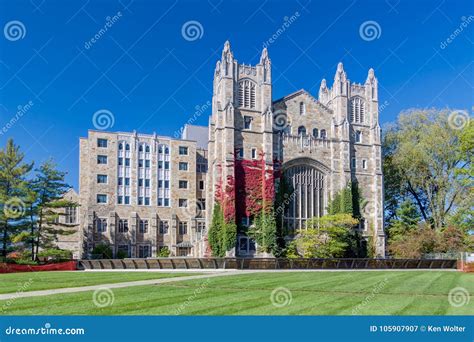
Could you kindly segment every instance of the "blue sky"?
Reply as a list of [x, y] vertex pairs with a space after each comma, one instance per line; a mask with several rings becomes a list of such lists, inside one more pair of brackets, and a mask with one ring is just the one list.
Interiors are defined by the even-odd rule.
[[[230, 40], [234, 55], [240, 63], [257, 64], [263, 46], [272, 36], [276, 37], [268, 47], [273, 67], [273, 98], [278, 98], [302, 88], [317, 96], [321, 79], [326, 78], [331, 85], [338, 61], [342, 61], [349, 78], [353, 82], [364, 82], [369, 68], [373, 67], [379, 80], [382, 123], [394, 121], [401, 110], [416, 107], [446, 107], [471, 110], [473, 105], [474, 65], [474, 14], [472, 1], [408, 1], [403, 0], [377, 1], [224, 1], [218, 0], [190, 1], [100, 0], [96, 1], [32, 0], [0, 1], [0, 22], [3, 33], [0, 38], [0, 146], [11, 136], [26, 153], [29, 160], [42, 161], [53, 156], [61, 169], [68, 172], [67, 181], [77, 189], [78, 177], [78, 139], [93, 127], [93, 114], [100, 110], [110, 111], [114, 118], [113, 130], [173, 135], [201, 107], [211, 100], [213, 71], [225, 40]], [[189, 22], [199, 29], [197, 36], [183, 34], [183, 26]], [[209, 109], [197, 118], [196, 124], [207, 125]], [[7, 124], [17, 116], [19, 105], [23, 114], [12, 124]], [[291, 22], [280, 35], [276, 32], [284, 26], [285, 20]], [[106, 32], [98, 33], [110, 22]], [[91, 43], [91, 39], [98, 34], [99, 39]]]

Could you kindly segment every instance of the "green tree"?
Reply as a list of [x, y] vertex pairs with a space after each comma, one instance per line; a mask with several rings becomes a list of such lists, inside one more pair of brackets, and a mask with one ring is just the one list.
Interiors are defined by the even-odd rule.
[[211, 248], [213, 256], [225, 256], [225, 251], [222, 245], [222, 238], [224, 227], [224, 217], [222, 209], [217, 200], [213, 207], [212, 219], [208, 234], [208, 238], [209, 244]]
[[0, 231], [2, 243], [2, 254], [4, 258], [7, 253], [7, 248], [13, 236], [25, 228], [25, 216], [26, 210], [25, 197], [27, 193], [28, 183], [26, 178], [33, 166], [33, 164], [24, 163], [24, 155], [20, 150], [19, 146], [15, 145], [12, 139], [9, 139], [5, 148], [0, 151]]
[[344, 188], [335, 195], [333, 199], [329, 202], [327, 210], [328, 210], [328, 215], [344, 214], [348, 214], [352, 215], [354, 214], [353, 205], [353, 198], [352, 191], [353, 187], [350, 181], [345, 188]]
[[274, 253], [277, 247], [277, 233], [276, 222], [274, 212], [272, 207], [270, 209], [262, 211], [255, 219], [254, 223], [254, 227], [248, 231], [248, 235], [256, 241], [260, 251], [266, 253]]
[[329, 215], [318, 218], [318, 216], [308, 221], [306, 230], [302, 230], [295, 240], [296, 247], [299, 254], [306, 258], [324, 258], [343, 257], [349, 246], [348, 242], [353, 227], [358, 223], [357, 219], [353, 218], [351, 214], [338, 214], [334, 215]]
[[[471, 169], [472, 147], [466, 140], [470, 137], [471, 124], [461, 129], [450, 124], [450, 112], [433, 110], [411, 110], [400, 115], [396, 124], [389, 128], [384, 136], [384, 155], [395, 175], [391, 181], [398, 181], [400, 198], [392, 197], [388, 202], [392, 204], [405, 200], [406, 196], [413, 201], [422, 217], [431, 227], [438, 230], [446, 226], [450, 216], [459, 208], [473, 202], [472, 177], [466, 176], [466, 170]], [[390, 185], [385, 187], [390, 191], [396, 192], [398, 185]]]
[[390, 240], [396, 240], [406, 235], [406, 233], [412, 230], [416, 229], [421, 220], [421, 216], [418, 211], [416, 206], [409, 200], [405, 200], [397, 210], [395, 216], [389, 223], [387, 230]]
[[55, 165], [50, 159], [42, 164], [36, 171], [37, 173], [36, 177], [31, 184], [33, 189], [37, 195], [37, 200], [35, 204], [35, 227], [34, 231], [35, 249], [35, 255], [38, 255], [39, 248], [53, 248], [58, 235], [66, 235], [74, 233], [69, 229], [71, 225], [66, 225], [59, 220], [59, 217], [64, 215], [65, 209], [71, 207], [78, 207], [77, 203], [67, 200], [62, 197], [71, 187], [64, 181], [66, 173], [57, 170]]

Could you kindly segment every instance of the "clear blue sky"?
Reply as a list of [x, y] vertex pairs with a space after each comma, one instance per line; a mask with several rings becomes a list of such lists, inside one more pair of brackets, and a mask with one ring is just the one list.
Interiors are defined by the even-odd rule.
[[[38, 163], [52, 156], [63, 170], [68, 171], [67, 181], [77, 188], [78, 178], [78, 139], [93, 127], [92, 115], [102, 108], [114, 113], [115, 122], [111, 130], [140, 132], [173, 135], [193, 114], [197, 107], [211, 100], [213, 71], [225, 40], [230, 40], [234, 55], [240, 63], [257, 63], [264, 43], [276, 33], [277, 37], [268, 47], [273, 66], [274, 94], [275, 99], [302, 88], [317, 96], [321, 79], [326, 78], [331, 85], [338, 61], [342, 61], [349, 78], [353, 82], [364, 82], [369, 68], [373, 66], [380, 85], [380, 103], [386, 103], [380, 117], [382, 123], [393, 121], [401, 110], [414, 107], [446, 107], [471, 110], [473, 104], [474, 66], [473, 62], [474, 16], [473, 1], [417, 1], [413, 0], [367, 1], [223, 1], [219, 0], [189, 1], [112, 0], [86, 1], [0, 0], [0, 22], [3, 33], [0, 37], [0, 129], [14, 117], [18, 107], [33, 103], [26, 113], [0, 136], [0, 145], [4, 145], [8, 137], [13, 137], [30, 159]], [[197, 21], [202, 27], [202, 35], [183, 37], [182, 26], [189, 21]], [[88, 50], [85, 46], [115, 14], [117, 19]], [[375, 36], [360, 34], [360, 26], [367, 21], [374, 21]], [[195, 123], [207, 125], [209, 108]], [[285, 18], [293, 22], [280, 34], [275, 32], [284, 25]]]

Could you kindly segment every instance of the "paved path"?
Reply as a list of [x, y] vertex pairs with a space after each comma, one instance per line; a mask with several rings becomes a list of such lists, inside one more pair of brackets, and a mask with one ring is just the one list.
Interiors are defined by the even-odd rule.
[[4, 294], [0, 294], [0, 300], [5, 300], [29, 297], [52, 295], [58, 294], [91, 291], [103, 288], [109, 288], [109, 289], [130, 287], [134, 286], [153, 285], [182, 281], [200, 279], [204, 279], [214, 277], [228, 276], [247, 273], [244, 271], [235, 271], [231, 272], [223, 272], [200, 275], [189, 276], [168, 278], [147, 280], [125, 282], [109, 284], [101, 284], [88, 286], [68, 288], [64, 288], [44, 290], [34, 291], [19, 292]]

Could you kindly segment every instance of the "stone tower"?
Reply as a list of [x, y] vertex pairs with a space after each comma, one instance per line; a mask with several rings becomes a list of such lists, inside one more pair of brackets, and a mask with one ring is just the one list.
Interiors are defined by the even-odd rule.
[[[215, 194], [219, 183], [225, 182], [228, 176], [235, 176], [234, 163], [235, 159], [254, 159], [263, 158], [268, 167], [272, 167], [273, 154], [272, 103], [271, 65], [267, 50], [263, 49], [259, 63], [253, 66], [238, 63], [231, 50], [228, 40], [224, 45], [221, 58], [216, 64], [214, 75], [213, 88], [212, 113], [209, 123], [209, 143], [208, 147], [209, 155], [209, 169], [207, 183], [207, 201], [210, 209], [214, 207]], [[207, 222], [211, 222], [212, 209], [207, 211]]]

